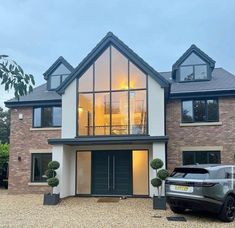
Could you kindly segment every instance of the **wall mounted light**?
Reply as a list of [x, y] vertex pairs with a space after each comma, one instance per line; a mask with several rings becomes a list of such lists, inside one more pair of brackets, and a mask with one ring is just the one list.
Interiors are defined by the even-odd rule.
[[18, 160], [20, 163], [21, 159], [21, 156], [18, 156]]
[[23, 120], [23, 114], [21, 113], [20, 112], [18, 116], [19, 120]]

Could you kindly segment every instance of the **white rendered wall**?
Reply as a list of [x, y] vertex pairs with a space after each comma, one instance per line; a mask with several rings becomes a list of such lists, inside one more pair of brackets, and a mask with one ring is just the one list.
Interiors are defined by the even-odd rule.
[[153, 78], [149, 76], [148, 79], [148, 108], [149, 130], [149, 134], [152, 136], [164, 136], [164, 126], [165, 122], [164, 111], [164, 90]]
[[[150, 151], [149, 156], [149, 164], [153, 159], [157, 158], [161, 159], [164, 163], [163, 169], [164, 168], [165, 168], [166, 157], [165, 156], [165, 143], [153, 143], [152, 147], [152, 151]], [[153, 197], [153, 195], [157, 195], [157, 189], [152, 186], [151, 183], [151, 179], [155, 178], [156, 176], [156, 171], [152, 169], [150, 165], [149, 166], [149, 182], [150, 196]], [[162, 195], [163, 196], [164, 194], [164, 190], [163, 188]]]
[[75, 169], [76, 153], [75, 151], [72, 147], [59, 145], [57, 146], [53, 146], [52, 153], [52, 160], [56, 160], [60, 163], [60, 167], [57, 171], [57, 178], [58, 176], [60, 182], [58, 187], [54, 188], [53, 191], [55, 193], [60, 193], [60, 197], [62, 198], [75, 195]]
[[76, 81], [78, 80], [74, 80], [66, 89], [64, 94], [62, 96], [62, 138], [74, 138], [76, 135], [76, 106], [77, 108], [76, 99], [76, 88], [77, 90]]

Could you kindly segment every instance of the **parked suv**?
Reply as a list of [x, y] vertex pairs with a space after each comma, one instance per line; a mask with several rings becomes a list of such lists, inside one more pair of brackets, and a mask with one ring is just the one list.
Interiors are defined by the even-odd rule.
[[233, 221], [235, 216], [235, 165], [213, 165], [199, 165], [183, 166], [175, 168], [171, 175], [166, 181], [166, 198], [169, 205], [172, 211], [178, 213], [183, 213], [186, 209], [207, 211], [219, 214], [219, 218], [224, 221], [229, 222]]

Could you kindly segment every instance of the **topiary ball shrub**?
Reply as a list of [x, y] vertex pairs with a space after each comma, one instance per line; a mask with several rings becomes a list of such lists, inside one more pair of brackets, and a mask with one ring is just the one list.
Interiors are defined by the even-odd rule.
[[168, 171], [164, 169], [162, 169], [158, 171], [157, 175], [161, 180], [165, 180], [169, 175]]
[[161, 186], [162, 184], [162, 180], [158, 178], [153, 178], [151, 181], [151, 183], [153, 187], [157, 187], [157, 188]]
[[53, 169], [49, 169], [45, 171], [45, 174], [48, 179], [56, 176], [57, 175], [56, 171], [52, 170]]
[[51, 177], [53, 178], [49, 178], [47, 181], [48, 185], [51, 187], [55, 187], [59, 185], [59, 179], [55, 177]]
[[162, 160], [157, 158], [153, 160], [152, 160], [150, 164], [151, 167], [156, 170], [162, 168], [163, 166], [164, 165]]
[[58, 169], [60, 167], [60, 163], [57, 161], [52, 161], [48, 163], [48, 168], [54, 170]]

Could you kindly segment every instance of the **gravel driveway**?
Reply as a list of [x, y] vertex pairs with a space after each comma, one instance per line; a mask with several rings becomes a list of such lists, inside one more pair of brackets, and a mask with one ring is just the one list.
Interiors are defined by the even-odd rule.
[[[42, 203], [43, 195], [8, 195], [5, 190], [0, 190], [0, 227], [64, 227], [125, 227], [191, 227], [235, 227], [235, 223], [226, 224], [219, 221], [213, 216], [205, 217], [201, 215], [189, 213], [184, 214], [188, 222], [171, 222], [167, 221], [166, 216], [174, 215], [170, 210], [164, 211], [152, 210], [152, 203], [151, 199], [131, 199], [121, 200], [117, 203], [97, 203], [97, 198], [83, 198], [73, 197], [65, 199], [57, 206], [43, 206]], [[156, 218], [157, 216], [161, 216], [161, 218]]]

